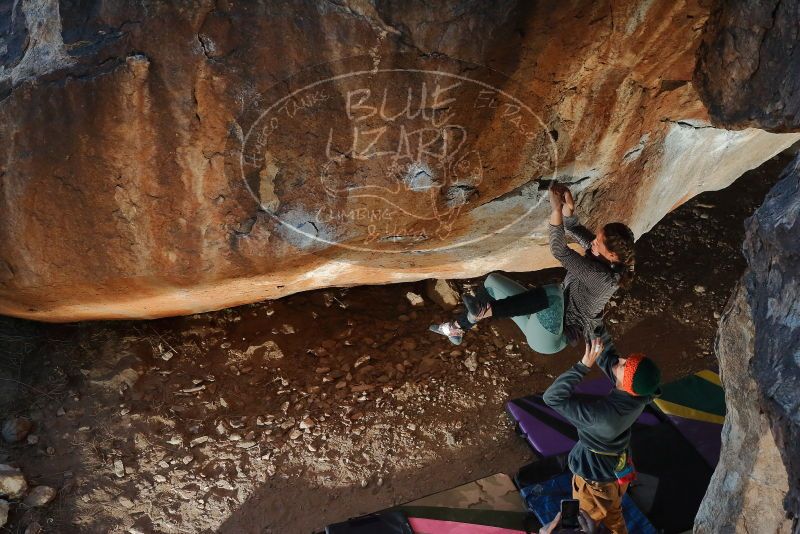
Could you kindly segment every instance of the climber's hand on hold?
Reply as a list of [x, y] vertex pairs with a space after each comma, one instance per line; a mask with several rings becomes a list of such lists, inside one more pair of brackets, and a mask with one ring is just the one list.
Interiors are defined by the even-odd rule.
[[563, 194], [561, 190], [564, 187], [559, 184], [553, 183], [549, 189], [549, 199], [552, 211], [561, 211], [563, 204]]
[[563, 203], [562, 212], [565, 217], [569, 217], [573, 215], [575, 206], [574, 198], [570, 190], [565, 186], [561, 186], [563, 193]]
[[562, 208], [562, 212], [564, 216], [571, 216], [574, 211], [574, 199], [569, 189], [562, 184], [554, 183], [551, 187], [552, 192], [560, 197]]

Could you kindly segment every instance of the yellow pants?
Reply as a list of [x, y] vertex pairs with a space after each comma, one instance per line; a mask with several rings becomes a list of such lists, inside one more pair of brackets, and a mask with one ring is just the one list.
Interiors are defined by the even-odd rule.
[[588, 481], [575, 474], [572, 481], [573, 491], [573, 498], [579, 500], [580, 508], [588, 514], [596, 523], [605, 525], [612, 534], [627, 534], [627, 529], [622, 512], [622, 498], [628, 488], [628, 484], [621, 485], [616, 482], [598, 482]]

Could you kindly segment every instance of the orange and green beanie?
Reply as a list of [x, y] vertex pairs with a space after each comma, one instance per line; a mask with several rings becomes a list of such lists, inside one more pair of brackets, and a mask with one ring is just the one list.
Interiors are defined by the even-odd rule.
[[653, 361], [642, 354], [632, 354], [627, 357], [624, 369], [622, 389], [630, 394], [638, 396], [645, 396], [652, 395], [658, 390], [661, 378], [661, 374], [659, 369]]

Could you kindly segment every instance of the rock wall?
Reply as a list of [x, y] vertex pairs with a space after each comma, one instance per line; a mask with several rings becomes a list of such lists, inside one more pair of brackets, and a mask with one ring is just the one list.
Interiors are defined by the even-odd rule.
[[723, 446], [721, 458], [696, 519], [695, 532], [798, 532], [800, 512], [800, 268], [800, 154], [766, 198], [764, 203], [748, 221], [744, 248], [748, 269], [723, 314], [716, 344], [716, 351], [725, 388], [728, 413], [723, 430]]
[[797, 131], [800, 127], [800, 100], [796, 96], [800, 90], [800, 77], [790, 74], [800, 72], [800, 46], [798, 42], [798, 27], [800, 23], [800, 2], [780, 0], [767, 0], [758, 2], [721, 2], [709, 20], [698, 56], [698, 66], [695, 76], [695, 83], [705, 102], [709, 104], [709, 112], [715, 125], [735, 129], [749, 127], [763, 128], [772, 131]]
[[[799, 154], [747, 224], [744, 248], [748, 268], [721, 321], [716, 347], [725, 386], [728, 414], [723, 431], [722, 456], [696, 520], [696, 532], [800, 532], [800, 326], [800, 165]], [[797, 45], [797, 28], [800, 23], [800, 4], [774, 0], [758, 3], [720, 2], [707, 24], [705, 37], [699, 51], [695, 81], [715, 125], [730, 127], [757, 127], [777, 131], [796, 131], [800, 125], [800, 101], [795, 97], [800, 81], [794, 73], [800, 72], [800, 49]]]
[[620, 219], [641, 235], [674, 207], [702, 191], [722, 187], [796, 141], [800, 135], [715, 129], [692, 80], [709, 6], [708, 2], [578, 1], [568, 3], [450, 0], [432, 9], [421, 2], [342, 0], [234, 3], [221, 0], [134, 3], [101, 1], [0, 0], [0, 299], [0, 313], [49, 321], [160, 316], [200, 312], [326, 286], [474, 276], [498, 269], [520, 272], [554, 265], [546, 243], [546, 181], [555, 178], [572, 184], [590, 226]]
[[749, 266], [745, 279], [755, 327], [755, 358], [751, 366], [751, 373], [758, 385], [762, 398], [762, 407], [767, 414], [780, 449], [790, 482], [790, 490], [784, 505], [795, 519], [795, 526], [800, 516], [800, 267], [800, 161], [799, 155], [786, 171], [786, 176], [772, 190], [761, 207], [750, 220], [744, 247]]
[[768, 532], [778, 534], [791, 534], [792, 525], [783, 508], [783, 502], [788, 492], [788, 480], [786, 471], [766, 414], [758, 408], [760, 401], [758, 386], [750, 374], [750, 366], [754, 353], [754, 326], [745, 288], [741, 283], [734, 292], [722, 316], [715, 346], [715, 352], [719, 362], [721, 376], [727, 396], [727, 414], [722, 433], [722, 449], [719, 463], [712, 478], [705, 497], [696, 517], [694, 531], [699, 534], [727, 532]]

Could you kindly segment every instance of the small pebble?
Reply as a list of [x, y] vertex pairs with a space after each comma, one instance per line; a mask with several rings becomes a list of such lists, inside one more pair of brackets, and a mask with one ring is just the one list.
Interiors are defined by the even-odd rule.
[[11, 443], [15, 443], [21, 441], [27, 437], [32, 427], [32, 424], [30, 420], [24, 417], [11, 417], [3, 423], [2, 431], [2, 435], [6, 442]]
[[412, 292], [407, 292], [406, 297], [412, 306], [419, 307], [424, 306], [424, 300], [421, 296], [417, 294]]
[[209, 438], [208, 436], [201, 436], [199, 437], [194, 439], [190, 442], [189, 446], [192, 447], [208, 442]]
[[113, 468], [115, 475], [119, 478], [123, 478], [125, 475], [125, 471], [123, 462], [118, 459], [113, 462]]

